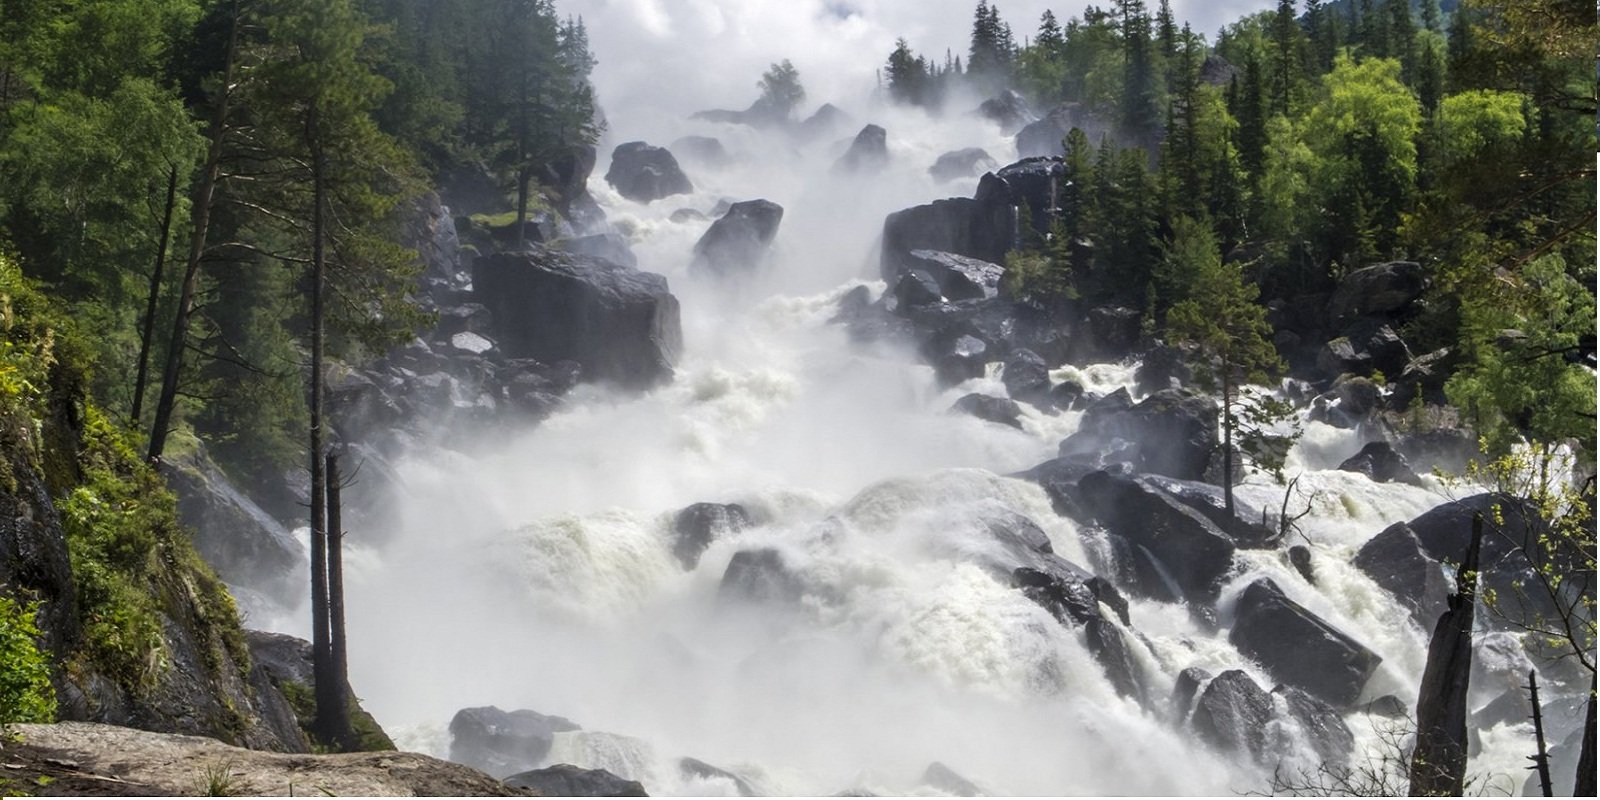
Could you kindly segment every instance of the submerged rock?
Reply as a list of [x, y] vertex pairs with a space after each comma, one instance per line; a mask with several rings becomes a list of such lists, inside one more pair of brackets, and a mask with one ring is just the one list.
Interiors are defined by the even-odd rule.
[[1351, 708], [1356, 702], [1367, 681], [1382, 661], [1381, 657], [1286, 596], [1271, 579], [1261, 578], [1250, 584], [1239, 597], [1229, 640], [1242, 653], [1260, 663], [1276, 680], [1303, 690], [1337, 708]]
[[798, 601], [805, 593], [804, 583], [789, 568], [782, 554], [776, 549], [763, 548], [741, 551], [733, 556], [723, 576], [719, 589], [719, 598], [758, 603], [790, 603]]
[[725, 780], [730, 782], [741, 797], [752, 797], [761, 796], [760, 792], [748, 781], [736, 774], [696, 759], [685, 757], [678, 760], [680, 774], [684, 777], [705, 780]]

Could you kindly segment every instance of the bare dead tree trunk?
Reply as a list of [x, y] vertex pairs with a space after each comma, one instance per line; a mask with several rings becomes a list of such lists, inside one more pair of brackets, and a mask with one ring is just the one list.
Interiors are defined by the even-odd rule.
[[159, 462], [170, 430], [179, 386], [190, 321], [194, 307], [201, 261], [205, 252], [210, 218], [220, 174], [231, 99], [237, 72], [237, 50], [242, 14], [240, 0], [234, 0], [223, 82], [213, 117], [206, 160], [196, 194], [193, 212], [194, 225], [174, 319], [161, 388], [156, 407], [147, 456], [152, 463]]
[[147, 382], [149, 358], [154, 336], [154, 331], [160, 291], [164, 274], [173, 216], [176, 204], [176, 193], [179, 175], [177, 164], [172, 164], [169, 170], [168, 182], [157, 251], [148, 291], [146, 312], [142, 324], [141, 337], [135, 384], [130, 412], [130, 423], [136, 428], [140, 425]]
[[1416, 745], [1410, 767], [1410, 794], [1414, 796], [1459, 796], [1463, 795], [1467, 760], [1467, 692], [1472, 660], [1472, 633], [1483, 523], [1481, 514], [1474, 517], [1471, 537], [1466, 555], [1457, 573], [1457, 590], [1448, 598], [1448, 609], [1441, 616], [1432, 635], [1418, 700]]
[[1232, 399], [1232, 378], [1228, 365], [1224, 362], [1222, 373], [1222, 404], [1224, 440], [1223, 445], [1223, 472], [1222, 479], [1226, 514], [1231, 519], [1235, 514], [1235, 507], [1233, 491], [1233, 462], [1234, 456], [1232, 443], [1235, 424]]
[[358, 746], [350, 724], [346, 635], [342, 567], [342, 541], [343, 537], [341, 492], [342, 484], [337, 455], [330, 451], [326, 456], [327, 567], [330, 647], [329, 678], [330, 682], [328, 723], [335, 740], [343, 751], [355, 751]]
[[1539, 700], [1536, 670], [1530, 670], [1528, 689], [1530, 693], [1536, 748], [1536, 755], [1527, 758], [1534, 763], [1528, 768], [1538, 772], [1543, 797], [1554, 797], [1549, 767], [1549, 761], [1543, 725], [1541, 704]]

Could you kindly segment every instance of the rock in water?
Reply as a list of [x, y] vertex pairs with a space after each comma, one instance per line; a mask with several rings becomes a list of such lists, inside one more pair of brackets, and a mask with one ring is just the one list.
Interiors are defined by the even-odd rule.
[[1412, 485], [1421, 485], [1421, 480], [1410, 468], [1405, 458], [1386, 442], [1379, 441], [1366, 444], [1359, 452], [1339, 465], [1340, 470], [1364, 474], [1376, 482], [1397, 482]]
[[1281, 697], [1288, 717], [1298, 725], [1322, 761], [1328, 764], [1345, 764], [1354, 750], [1354, 736], [1339, 712], [1330, 705], [1303, 691], [1291, 686], [1279, 685], [1271, 694]]
[[886, 141], [886, 132], [884, 128], [873, 124], [868, 124], [857, 135], [847, 151], [834, 165], [832, 171], [836, 174], [852, 174], [869, 175], [878, 173], [888, 164], [889, 158]]
[[738, 775], [694, 758], [685, 757], [678, 760], [680, 775], [686, 778], [725, 780], [731, 783], [740, 797], [752, 797], [761, 796], [760, 792], [748, 781]]
[[715, 221], [695, 245], [693, 268], [722, 274], [749, 273], [754, 271], [761, 263], [775, 237], [785, 212], [778, 204], [765, 200], [753, 200], [733, 204], [723, 216]]
[[545, 715], [529, 710], [503, 711], [495, 706], [463, 709], [456, 714], [449, 726], [451, 737], [450, 760], [479, 769], [497, 778], [526, 770], [540, 763], [549, 752], [555, 733], [581, 730], [579, 726], [562, 717]]
[[692, 135], [679, 138], [670, 144], [670, 149], [681, 154], [690, 161], [713, 167], [723, 167], [731, 163], [732, 158], [721, 141], [713, 137]]
[[788, 567], [781, 553], [771, 547], [735, 553], [723, 576], [719, 590], [719, 598], [730, 598], [748, 602], [761, 603], [774, 602], [781, 603], [798, 601], [804, 593], [804, 584]]
[[696, 503], [682, 510], [676, 515], [673, 528], [676, 537], [673, 548], [673, 553], [686, 570], [694, 569], [704, 551], [719, 535], [737, 532], [749, 526], [750, 520], [748, 512], [739, 504]]
[[1163, 490], [1130, 477], [1102, 471], [1084, 476], [1078, 483], [1083, 506], [1112, 533], [1132, 545], [1133, 570], [1139, 592], [1150, 597], [1174, 600], [1189, 599], [1206, 602], [1215, 597], [1218, 581], [1230, 568], [1237, 545], [1228, 535], [1203, 514]]
[[590, 770], [567, 764], [561, 764], [546, 768], [518, 773], [504, 779], [506, 786], [536, 790], [539, 795], [555, 797], [642, 797], [649, 796], [640, 782], [625, 779], [601, 769]]
[[1266, 727], [1273, 717], [1272, 699], [1242, 670], [1227, 670], [1210, 681], [1201, 694], [1191, 718], [1191, 723], [1202, 739], [1219, 750], [1257, 756], [1262, 752]]
[[945, 153], [940, 156], [929, 170], [929, 174], [938, 182], [948, 182], [965, 178], [976, 177], [999, 166], [998, 162], [983, 149], [974, 147]]
[[1249, 585], [1240, 596], [1229, 641], [1243, 653], [1260, 663], [1277, 681], [1302, 689], [1337, 708], [1346, 709], [1354, 705], [1367, 681], [1382, 661], [1379, 656], [1289, 598], [1270, 579], [1261, 578]]
[[982, 420], [1022, 430], [1022, 426], [1020, 422], [1021, 410], [1016, 402], [1007, 398], [997, 397], [976, 393], [962, 396], [952, 407], [951, 412], [965, 413]]
[[932, 762], [924, 772], [921, 779], [923, 784], [951, 796], [966, 797], [978, 797], [984, 794], [978, 786], [952, 770], [941, 762]]
[[509, 358], [530, 358], [545, 363], [571, 361], [581, 365], [585, 378], [608, 382], [630, 389], [646, 389], [671, 379], [681, 344], [678, 301], [668, 290], [666, 278], [592, 257], [557, 252], [535, 246], [527, 252], [496, 254], [475, 259], [473, 289], [476, 300], [491, 310], [497, 342]]
[[693, 185], [681, 169], [677, 161], [667, 149], [650, 145], [640, 140], [617, 146], [613, 152], [611, 165], [604, 179], [624, 197], [645, 204], [674, 194], [686, 194], [693, 191]]

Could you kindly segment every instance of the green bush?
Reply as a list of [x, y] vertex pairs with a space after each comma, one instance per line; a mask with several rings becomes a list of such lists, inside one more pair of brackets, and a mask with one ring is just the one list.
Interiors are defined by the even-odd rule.
[[47, 655], [39, 648], [37, 642], [40, 632], [35, 622], [37, 603], [20, 604], [0, 594], [0, 723], [46, 723], [55, 721], [56, 699], [50, 679]]

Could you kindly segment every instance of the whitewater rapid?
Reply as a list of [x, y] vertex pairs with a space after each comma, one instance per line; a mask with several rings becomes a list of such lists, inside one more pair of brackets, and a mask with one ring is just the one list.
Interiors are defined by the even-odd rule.
[[[667, 276], [682, 305], [685, 348], [675, 381], [640, 397], [620, 398], [583, 386], [543, 424], [493, 441], [436, 441], [397, 462], [404, 491], [392, 499], [401, 526], [376, 547], [351, 539], [347, 581], [352, 682], [368, 708], [405, 747], [447, 755], [446, 725], [459, 708], [490, 704], [565, 716], [586, 730], [558, 735], [546, 762], [610, 769], [658, 794], [733, 794], [731, 781], [680, 775], [675, 759], [688, 755], [736, 772], [768, 794], [937, 793], [920, 776], [936, 760], [993, 794], [1223, 794], [1264, 789], [1263, 771], [1212, 752], [1161, 714], [1118, 696], [1075, 631], [977, 565], [983, 548], [994, 546], [980, 519], [1002, 509], [1038, 522], [1062, 557], [1095, 568], [1096, 538], [1055, 512], [1038, 486], [1003, 476], [1045, 461], [1077, 426], [1080, 412], [1045, 414], [1025, 405], [1021, 431], [947, 413], [966, 392], [1005, 394], [997, 371], [945, 390], [912, 353], [884, 345], [856, 345], [831, 319], [842, 294], [861, 284], [878, 294], [876, 236], [886, 213], [943, 196], [970, 196], [976, 180], [936, 186], [925, 170], [942, 151], [980, 145], [1005, 164], [1016, 152], [994, 124], [969, 116], [935, 123], [908, 111], [849, 109], [888, 127], [892, 166], [878, 178], [832, 176], [828, 169], [854, 130], [810, 144], [784, 142], [745, 128], [677, 122], [646, 137], [660, 145], [688, 132], [720, 136], [738, 160], [724, 171], [686, 165], [698, 191], [645, 206], [619, 198], [596, 173], [590, 187], [647, 269]], [[1358, 433], [1309, 422], [1289, 462], [1315, 511], [1301, 523], [1320, 581], [1314, 588], [1275, 552], [1240, 552], [1246, 568], [1223, 593], [1222, 632], [1205, 631], [1182, 606], [1132, 599], [1129, 646], [1159, 706], [1183, 668], [1245, 669], [1266, 688], [1274, 684], [1227, 643], [1228, 599], [1257, 576], [1270, 576], [1288, 595], [1384, 657], [1365, 694], [1414, 701], [1427, 637], [1396, 602], [1348, 563], [1362, 543], [1385, 527], [1467, 492], [1427, 477], [1422, 487], [1378, 483], [1333, 468], [1362, 445]], [[786, 208], [771, 263], [735, 286], [715, 284], [689, 272], [690, 251], [709, 221], [671, 221], [672, 211], [761, 197]], [[808, 588], [798, 608], [744, 606], [719, 600], [719, 581], [737, 550], [774, 547]], [[712, 544], [694, 570], [684, 571], [670, 552], [673, 514], [696, 501], [742, 503], [756, 525]], [[1133, 387], [1134, 363], [1055, 370], [1097, 393]], [[1473, 768], [1522, 778], [1519, 740], [1492, 735]], [[1239, 491], [1244, 502], [1276, 509], [1284, 488], [1255, 475]], [[1303, 743], [1283, 742], [1285, 764], [1307, 764]], [[1372, 725], [1350, 716], [1358, 742], [1372, 743]]]

